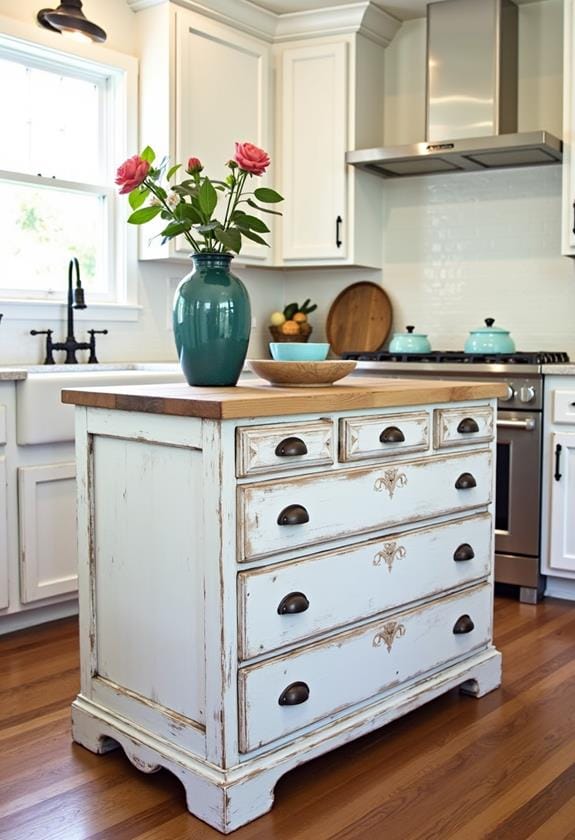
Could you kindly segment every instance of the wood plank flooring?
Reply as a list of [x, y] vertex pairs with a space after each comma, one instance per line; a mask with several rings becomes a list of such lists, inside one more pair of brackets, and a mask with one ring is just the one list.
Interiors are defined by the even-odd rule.
[[[496, 598], [495, 614], [496, 645], [503, 652], [504, 682], [502, 687], [479, 701], [453, 691], [391, 725], [301, 767], [279, 780], [273, 811], [232, 835], [237, 840], [452, 840], [552, 840], [575, 839], [575, 604], [547, 599], [535, 608], [507, 598]], [[119, 750], [99, 757], [70, 742], [69, 705], [78, 690], [77, 622], [68, 619], [0, 638], [0, 839], [5, 840], [214, 840], [222, 836], [186, 812], [183, 788], [167, 771], [149, 777], [136, 770]]]

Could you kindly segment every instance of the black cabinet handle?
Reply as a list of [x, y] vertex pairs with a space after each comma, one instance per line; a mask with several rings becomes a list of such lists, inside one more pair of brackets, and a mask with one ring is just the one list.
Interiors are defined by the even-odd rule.
[[470, 544], [464, 543], [459, 546], [455, 551], [452, 559], [456, 562], [471, 561], [475, 556], [474, 551]]
[[559, 482], [562, 476], [560, 470], [560, 464], [562, 449], [562, 445], [557, 443], [555, 450], [555, 468], [554, 479]]
[[309, 601], [303, 592], [291, 592], [283, 598], [278, 606], [277, 611], [278, 615], [293, 614], [297, 614], [305, 612], [309, 607]]
[[575, 235], [575, 202], [573, 202], [573, 224], [572, 231]]
[[475, 419], [471, 418], [462, 419], [457, 428], [458, 433], [463, 434], [473, 434], [479, 432], [479, 427]]
[[463, 614], [465, 615], [460, 616], [456, 622], [453, 627], [453, 634], [466, 634], [471, 632], [474, 628], [474, 624], [471, 618], [468, 614]]
[[278, 700], [280, 706], [288, 706], [298, 705], [307, 701], [310, 694], [309, 686], [304, 682], [294, 682], [287, 687], [281, 694]]
[[304, 441], [295, 436], [286, 438], [278, 444], [275, 450], [275, 455], [279, 457], [290, 457], [303, 456], [309, 453]]
[[309, 515], [305, 507], [296, 504], [285, 507], [280, 513], [277, 520], [277, 524], [281, 526], [294, 525], [300, 525], [309, 522]]
[[455, 488], [459, 490], [465, 490], [475, 488], [477, 485], [476, 479], [474, 477], [471, 473], [462, 473], [459, 477], [455, 483]]
[[342, 244], [342, 241], [340, 235], [340, 227], [343, 222], [342, 216], [338, 215], [336, 221], [336, 248], [340, 248]]
[[391, 426], [384, 429], [381, 433], [379, 437], [380, 442], [385, 444], [390, 443], [400, 443], [405, 441], [405, 437], [403, 433], [398, 427]]

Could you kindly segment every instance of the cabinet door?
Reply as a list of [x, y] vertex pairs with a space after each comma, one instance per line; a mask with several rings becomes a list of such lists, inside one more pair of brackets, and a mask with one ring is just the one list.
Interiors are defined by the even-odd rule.
[[566, 570], [575, 573], [575, 433], [569, 434], [554, 434], [552, 441], [552, 470], [551, 509], [550, 558], [549, 565], [551, 569]]
[[[4, 455], [0, 454], [0, 609], [5, 609], [8, 605], [8, 555], [7, 532], [7, 484], [6, 461]], [[0, 406], [0, 413], [3, 407]]]
[[283, 260], [345, 259], [347, 255], [346, 169], [345, 156], [347, 141], [346, 121], [347, 107], [347, 44], [342, 42], [292, 48], [283, 52], [282, 97], [282, 187], [285, 199], [283, 222]]
[[68, 463], [19, 468], [18, 472], [21, 599], [26, 603], [58, 595], [71, 593], [77, 590], [76, 498], [75, 475], [75, 463]]
[[563, 111], [563, 199], [562, 226], [562, 253], [567, 256], [575, 256], [575, 161], [574, 156], [575, 148], [575, 0], [565, 0], [564, 7], [564, 73], [563, 96], [564, 100]]
[[[270, 45], [184, 10], [178, 10], [177, 25], [176, 98], [176, 160], [185, 163], [191, 155], [198, 157], [204, 165], [206, 173], [212, 178], [223, 179], [230, 173], [224, 164], [234, 156], [236, 141], [243, 142], [248, 141], [271, 152], [270, 109], [271, 70], [270, 69]], [[264, 263], [268, 257], [268, 248], [245, 241], [241, 254]], [[264, 185], [268, 179], [264, 177], [252, 179], [249, 189]], [[183, 253], [191, 250], [183, 238], [177, 244], [178, 252]]]

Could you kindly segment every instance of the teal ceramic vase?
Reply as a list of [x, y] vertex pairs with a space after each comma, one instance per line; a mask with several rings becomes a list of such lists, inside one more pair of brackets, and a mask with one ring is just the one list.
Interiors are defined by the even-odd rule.
[[192, 255], [193, 270], [180, 282], [175, 294], [173, 313], [173, 330], [180, 364], [188, 383], [195, 386], [234, 386], [238, 381], [247, 353], [251, 324], [251, 311], [248, 293], [242, 281], [230, 271], [231, 254], [204, 253]]

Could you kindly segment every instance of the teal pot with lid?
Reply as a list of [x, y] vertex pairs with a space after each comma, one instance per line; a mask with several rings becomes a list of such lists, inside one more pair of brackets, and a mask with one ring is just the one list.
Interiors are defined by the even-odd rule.
[[506, 354], [515, 352], [515, 343], [512, 338], [509, 331], [503, 328], [494, 326], [495, 319], [488, 317], [485, 321], [485, 326], [471, 331], [464, 345], [464, 352], [472, 354]]
[[414, 332], [415, 326], [407, 326], [405, 333], [395, 333], [389, 345], [389, 352], [396, 354], [410, 354], [408, 353], [421, 354], [431, 352], [431, 345], [426, 334]]

